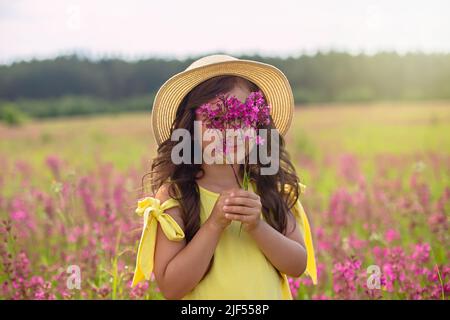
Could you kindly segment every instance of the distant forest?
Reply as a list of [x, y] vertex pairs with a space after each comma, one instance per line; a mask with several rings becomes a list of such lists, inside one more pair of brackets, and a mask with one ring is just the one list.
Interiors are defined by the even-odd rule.
[[[194, 59], [179, 60], [155, 58], [131, 62], [118, 59], [92, 60], [77, 56], [65, 56], [49, 60], [36, 60], [0, 66], [0, 106], [7, 104], [9, 108], [15, 108], [31, 116], [42, 117], [105, 112], [117, 112], [137, 110], [150, 110], [155, 92], [172, 75], [185, 69]], [[411, 100], [450, 99], [450, 54], [434, 54], [412, 53], [404, 55], [393, 53], [380, 53], [373, 55], [354, 55], [338, 52], [329, 52], [286, 58], [280, 58], [256, 56], [240, 56], [240, 58], [262, 61], [276, 66], [286, 74], [292, 86], [296, 103], [301, 104], [321, 102], [341, 102], [387, 100]]]

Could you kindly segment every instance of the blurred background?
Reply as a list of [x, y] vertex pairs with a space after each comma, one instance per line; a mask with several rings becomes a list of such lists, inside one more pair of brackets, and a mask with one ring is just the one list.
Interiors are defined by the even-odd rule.
[[450, 291], [448, 217], [450, 189], [450, 21], [447, 16], [450, 3], [444, 0], [416, 1], [280, 1], [276, 5], [270, 1], [104, 1], [0, 0], [0, 172], [1, 262], [0, 269], [1, 299], [124, 299], [163, 299], [154, 280], [130, 289], [130, 284], [142, 222], [133, 212], [137, 198], [150, 194], [144, 176], [156, 151], [150, 125], [151, 108], [156, 91], [170, 77], [204, 55], [222, 53], [275, 65], [287, 75], [293, 89], [296, 109], [292, 127], [286, 138], [290, 155], [307, 190], [301, 200], [312, 222], [319, 270], [319, 285], [313, 286], [307, 277], [290, 280], [292, 293], [297, 299], [447, 299]]

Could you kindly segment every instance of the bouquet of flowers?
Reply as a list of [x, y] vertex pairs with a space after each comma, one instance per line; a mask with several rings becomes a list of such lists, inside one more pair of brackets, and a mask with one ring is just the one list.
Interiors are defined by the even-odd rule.
[[[270, 112], [271, 108], [266, 102], [261, 91], [250, 92], [250, 94], [243, 103], [239, 99], [234, 96], [229, 96], [222, 94], [217, 96], [219, 100], [214, 104], [207, 103], [202, 105], [197, 108], [196, 112], [202, 117], [203, 121], [208, 129], [215, 129], [223, 131], [228, 129], [241, 130], [256, 129], [262, 125], [268, 125], [270, 122]], [[250, 179], [247, 161], [249, 155], [245, 155], [244, 168], [242, 187], [244, 190], [248, 190]], [[227, 154], [230, 149], [225, 138], [223, 141], [223, 153]], [[256, 134], [255, 140], [255, 144], [260, 145], [264, 143], [263, 139]], [[234, 174], [237, 177], [233, 166], [232, 166]], [[246, 136], [247, 142], [250, 137]]]

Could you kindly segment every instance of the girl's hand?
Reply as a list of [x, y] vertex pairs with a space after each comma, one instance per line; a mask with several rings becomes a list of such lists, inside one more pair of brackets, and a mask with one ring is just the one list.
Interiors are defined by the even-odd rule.
[[225, 201], [225, 205], [223, 208], [223, 210], [227, 219], [240, 221], [243, 225], [246, 231], [250, 231], [256, 228], [260, 222], [260, 218], [262, 205], [261, 204], [260, 197], [255, 193], [250, 191], [246, 191], [241, 189], [236, 189], [231, 192], [229, 197]]
[[207, 221], [214, 229], [220, 232], [224, 230], [229, 224], [230, 226], [231, 221], [225, 217], [225, 213], [223, 210], [223, 208], [225, 204], [226, 199], [228, 199], [230, 195], [230, 191], [225, 191], [220, 194], [220, 195], [216, 202], [212, 211]]

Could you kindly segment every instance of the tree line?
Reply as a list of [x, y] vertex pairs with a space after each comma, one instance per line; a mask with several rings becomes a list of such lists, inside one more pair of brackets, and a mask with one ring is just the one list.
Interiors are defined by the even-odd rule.
[[[75, 55], [58, 57], [53, 59], [24, 61], [0, 66], [0, 100], [2, 104], [7, 103], [33, 116], [52, 116], [104, 112], [119, 112], [129, 110], [144, 110], [150, 108], [152, 98], [160, 86], [174, 74], [183, 70], [198, 57], [181, 60], [154, 58], [130, 62], [119, 59], [107, 59], [93, 60]], [[240, 58], [256, 60], [274, 65], [284, 72], [290, 81], [297, 104], [313, 103], [318, 102], [396, 100], [450, 99], [450, 54], [439, 54], [411, 53], [403, 55], [390, 52], [384, 52], [372, 55], [361, 54], [357, 55], [333, 51], [325, 53], [319, 52], [313, 55], [290, 56], [286, 58], [258, 56], [240, 56]]]

